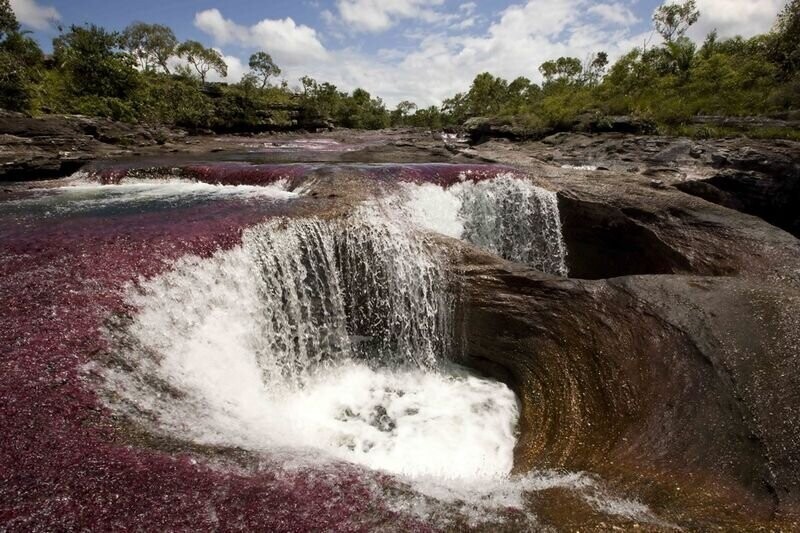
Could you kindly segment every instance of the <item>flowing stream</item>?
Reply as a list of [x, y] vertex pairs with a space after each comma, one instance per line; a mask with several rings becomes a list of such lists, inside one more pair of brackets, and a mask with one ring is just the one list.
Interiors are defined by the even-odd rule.
[[110, 366], [105, 373], [115, 393], [111, 400], [116, 408], [167, 435], [202, 444], [260, 450], [287, 447], [321, 451], [338, 458], [398, 474], [451, 478], [502, 477], [511, 471], [517, 408], [514, 394], [503, 384], [476, 377], [449, 364], [451, 299], [440, 258], [430, 252], [424, 241], [392, 221], [376, 208], [363, 208], [345, 221], [280, 220], [248, 229], [241, 246], [208, 259], [184, 258], [170, 272], [146, 282], [130, 293], [129, 301], [138, 311], [128, 322], [111, 329], [117, 345], [125, 348], [117, 356], [137, 364]]
[[407, 184], [408, 206], [414, 219], [423, 227], [442, 234], [465, 240], [507, 260], [528, 264], [540, 271], [561, 276], [567, 276], [566, 249], [563, 238], [556, 194], [534, 185], [528, 181], [506, 174], [489, 180], [473, 181], [465, 179], [447, 188], [432, 184]]
[[[566, 275], [565, 256], [555, 195], [510, 175], [484, 181], [463, 181], [450, 187], [406, 184], [400, 195], [363, 205], [342, 219], [278, 217], [245, 230], [241, 244], [206, 257], [184, 256], [166, 272], [128, 287], [126, 299], [131, 312], [111, 317], [105, 325], [110, 354], [88, 369], [102, 377], [105, 402], [117, 413], [148, 432], [196, 446], [246, 450], [258, 454], [287, 454], [307, 465], [322, 465], [342, 461], [393, 475], [411, 484], [422, 498], [402, 510], [428, 516], [430, 500], [463, 506], [480, 522], [489, 510], [523, 509], [525, 492], [567, 486], [593, 505], [615, 514], [646, 516], [647, 510], [635, 502], [613, 499], [583, 474], [536, 473], [521, 477], [511, 475], [519, 412], [516, 397], [505, 384], [477, 376], [455, 364], [452, 313], [457, 295], [450, 287], [446, 258], [426, 235], [432, 231], [469, 241], [487, 250], [557, 275]], [[246, 189], [221, 189], [221, 194], [246, 193]], [[191, 183], [186, 191], [209, 192]], [[280, 198], [288, 194], [279, 188], [272, 192]], [[166, 189], [171, 196], [176, 184], [169, 182]], [[135, 187], [129, 191], [135, 197], [143, 192]]]

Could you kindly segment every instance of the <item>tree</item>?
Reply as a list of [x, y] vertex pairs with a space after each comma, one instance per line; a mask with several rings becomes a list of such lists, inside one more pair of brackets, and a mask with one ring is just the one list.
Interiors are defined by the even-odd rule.
[[609, 63], [607, 52], [601, 51], [592, 57], [591, 61], [589, 61], [586, 67], [585, 77], [587, 82], [592, 86], [596, 85], [603, 76]]
[[554, 82], [560, 82], [570, 84], [578, 82], [583, 71], [583, 66], [581, 62], [578, 58], [570, 57], [559, 57], [558, 59], [545, 62], [538, 68], [548, 85]]
[[120, 35], [114, 32], [109, 32], [95, 25], [79, 26], [72, 25], [68, 32], [53, 40], [53, 57], [57, 65], [66, 75], [71, 92], [77, 96], [93, 96], [119, 98], [126, 98], [136, 86], [138, 80], [133, 61], [128, 54], [120, 51]]
[[208, 73], [213, 70], [223, 77], [227, 77], [227, 65], [222, 56], [218, 51], [204, 47], [200, 42], [189, 40], [179, 45], [176, 49], [176, 54], [180, 57], [185, 59], [194, 69], [200, 77], [201, 82], [205, 83]]
[[694, 59], [696, 51], [696, 46], [693, 41], [686, 37], [681, 37], [673, 41], [666, 43], [666, 73], [678, 74], [683, 82], [688, 79]]
[[407, 124], [409, 117], [417, 110], [417, 106], [415, 103], [408, 101], [401, 101], [391, 113], [391, 121], [392, 125], [403, 125]]
[[359, 88], [354, 90], [350, 96], [344, 95], [342, 105], [339, 109], [339, 113], [337, 117], [338, 121], [345, 126], [357, 129], [379, 129], [389, 126], [390, 118], [383, 102], [380, 98], [374, 98], [364, 89]]
[[249, 66], [253, 74], [260, 82], [260, 86], [262, 89], [266, 87], [270, 78], [281, 75], [281, 70], [274, 62], [272, 58], [268, 53], [261, 51], [250, 56], [249, 61]]
[[769, 54], [771, 58], [781, 69], [783, 78], [787, 78], [800, 71], [800, 0], [790, 0], [779, 15], [769, 43]]
[[468, 107], [467, 96], [463, 93], [457, 93], [452, 97], [444, 100], [441, 107], [442, 113], [446, 115], [455, 123], [460, 124], [470, 117]]
[[696, 0], [687, 0], [682, 3], [674, 3], [664, 4], [659, 7], [653, 15], [653, 19], [656, 30], [664, 39], [668, 43], [672, 42], [677, 39], [684, 36], [687, 31], [692, 25], [696, 23], [700, 15], [696, 5]]
[[310, 97], [317, 83], [314, 79], [306, 75], [301, 78], [300, 81], [302, 85], [303, 91], [303, 96]]
[[0, 39], [3, 39], [10, 34], [19, 32], [20, 26], [18, 21], [10, 5], [9, 0], [0, 0]]
[[497, 114], [500, 111], [502, 104], [506, 97], [508, 89], [508, 82], [500, 77], [496, 77], [486, 71], [476, 76], [466, 97], [468, 112], [470, 116], [484, 116]]
[[40, 80], [44, 56], [36, 42], [17, 31], [6, 35], [5, 39], [0, 44], [0, 107], [17, 111], [22, 111], [30, 108], [36, 85]]
[[125, 29], [121, 36], [122, 47], [126, 50], [136, 59], [141, 70], [146, 71], [154, 70], [159, 66], [165, 73], [170, 74], [168, 63], [169, 58], [174, 55], [178, 42], [172, 30], [168, 27], [157, 24], [148, 24], [141, 22], [134, 22]]
[[417, 106], [415, 103], [408, 101], [402, 101], [396, 106], [396, 110], [400, 116], [404, 118], [410, 115], [417, 110]]

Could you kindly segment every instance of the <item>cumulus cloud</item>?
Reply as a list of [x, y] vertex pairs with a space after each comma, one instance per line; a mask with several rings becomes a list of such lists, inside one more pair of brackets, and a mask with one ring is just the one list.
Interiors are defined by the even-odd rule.
[[196, 14], [194, 22], [196, 27], [208, 34], [220, 45], [231, 44], [266, 50], [278, 61], [288, 64], [295, 64], [306, 61], [324, 59], [327, 54], [314, 29], [304, 25], [297, 25], [292, 18], [278, 19], [265, 19], [252, 26], [243, 26], [223, 17], [219, 9], [209, 9]]
[[418, 19], [428, 22], [434, 22], [447, 16], [437, 12], [432, 8], [443, 5], [444, 0], [338, 0], [337, 5], [338, 12], [342, 22], [358, 30], [373, 32], [380, 32], [388, 29], [400, 19]]
[[540, 82], [538, 66], [546, 60], [565, 55], [575, 56], [584, 59], [601, 50], [608, 52], [612, 60], [645, 40], [647, 34], [635, 33], [631, 17], [601, 21], [587, 9], [593, 4], [588, 0], [529, 0], [525, 3], [506, 8], [482, 35], [473, 35], [427, 32], [427, 36], [420, 38], [411, 52], [385, 50], [379, 55], [367, 55], [351, 49], [330, 50], [329, 60], [312, 62], [285, 69], [284, 73], [291, 82], [304, 74], [334, 83], [344, 89], [362, 87], [384, 98], [391, 106], [405, 99], [411, 99], [424, 106], [438, 104], [445, 98], [466, 89], [477, 74], [486, 71], [511, 79], [521, 75]]
[[[218, 10], [199, 12], [194, 23], [213, 37], [218, 45], [232, 44], [249, 48], [263, 48], [273, 54], [290, 84], [296, 85], [301, 76], [309, 75], [320, 81], [330, 81], [346, 91], [361, 87], [384, 99], [391, 107], [402, 100], [411, 99], [424, 106], [440, 104], [443, 99], [466, 89], [477, 74], [487, 71], [508, 79], [523, 76], [541, 82], [538, 66], [544, 61], [566, 55], [585, 59], [600, 51], [606, 51], [612, 60], [644, 42], [650, 32], [624, 10], [615, 7], [631, 3], [626, 1], [603, 3], [612, 8], [598, 13], [589, 10], [598, 3], [588, 0], [527, 0], [504, 9], [481, 33], [452, 31], [456, 23], [428, 26], [426, 31], [418, 31], [411, 51], [406, 47], [369, 52], [351, 48], [324, 48], [313, 29], [291, 23], [286, 25], [289, 36], [284, 40], [297, 43], [288, 50], [301, 49], [296, 54], [285, 51], [278, 53], [278, 47], [288, 48], [282, 43], [276, 42], [276, 35], [265, 37], [264, 21], [253, 26], [244, 26], [224, 18]], [[455, 8], [461, 16], [457, 21], [465, 20], [475, 7]], [[267, 21], [271, 27], [283, 21]], [[232, 62], [226, 58], [233, 74]]]
[[749, 37], [768, 31], [774, 23], [779, 12], [785, 4], [785, 0], [698, 0], [697, 4], [701, 14], [699, 21], [689, 32], [689, 36], [699, 40], [704, 38], [710, 32], [716, 29], [721, 37], [732, 37], [738, 35]]
[[225, 55], [221, 50], [217, 49], [221, 54], [227, 66], [227, 77], [223, 78], [214, 71], [210, 72], [208, 76], [208, 81], [224, 81], [230, 83], [238, 83], [249, 70], [249, 66], [244, 63], [241, 59], [235, 56]]
[[[223, 77], [213, 70], [209, 71], [207, 75], [207, 81], [212, 82], [238, 83], [249, 70], [249, 65], [239, 57], [231, 55], [226, 55], [220, 48], [214, 48], [222, 57], [227, 66], [227, 76]], [[168, 59], [168, 65], [171, 71], [175, 72], [180, 67], [189, 67], [190, 72], [195, 73], [194, 68], [183, 58], [173, 56]]]
[[588, 12], [597, 16], [604, 22], [614, 24], [630, 25], [638, 22], [638, 18], [634, 14], [628, 7], [622, 4], [618, 3], [609, 4], [601, 3], [592, 6], [588, 8]]
[[472, 15], [476, 10], [478, 6], [477, 7], [477, 3], [473, 2], [467, 2], [460, 5], [459, 9], [464, 12], [468, 15]]
[[23, 25], [39, 30], [47, 29], [60, 20], [61, 17], [58, 11], [52, 6], [41, 6], [34, 0], [11, 0], [10, 5], [20, 23]]

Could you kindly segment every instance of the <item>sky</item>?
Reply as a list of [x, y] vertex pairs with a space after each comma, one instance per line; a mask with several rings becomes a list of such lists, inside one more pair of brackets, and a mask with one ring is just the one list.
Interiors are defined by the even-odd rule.
[[[170, 25], [180, 40], [193, 39], [220, 50], [229, 66], [228, 82], [236, 82], [247, 70], [247, 58], [255, 51], [266, 50], [283, 70], [282, 77], [295, 87], [303, 74], [346, 90], [362, 87], [392, 106], [405, 99], [423, 106], [440, 104], [442, 100], [468, 88], [475, 75], [487, 71], [511, 80], [520, 75], [540, 82], [538, 66], [546, 60], [566, 55], [585, 59], [599, 51], [606, 51], [612, 60], [636, 46], [659, 41], [652, 31], [651, 16], [662, 0], [170, 0], [11, 0], [11, 5], [21, 23], [48, 50], [60, 27], [91, 22], [117, 31], [135, 21]], [[738, 35], [748, 37], [769, 30], [785, 0], [696, 0], [702, 16], [689, 35], [698, 41], [715, 28], [723, 38]]]

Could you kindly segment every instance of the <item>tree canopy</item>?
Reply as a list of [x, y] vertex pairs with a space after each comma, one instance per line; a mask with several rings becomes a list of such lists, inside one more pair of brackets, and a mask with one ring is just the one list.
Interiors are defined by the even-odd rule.
[[127, 27], [121, 34], [121, 46], [137, 59], [140, 70], [147, 71], [160, 69], [166, 73], [171, 73], [167, 62], [175, 53], [178, 42], [173, 32], [169, 27], [157, 24], [148, 24], [141, 22], [135, 22]]
[[624, 114], [650, 119], [670, 131], [685, 131], [696, 115], [800, 117], [800, 0], [788, 0], [770, 32], [750, 38], [722, 39], [713, 31], [699, 44], [688, 37], [688, 30], [699, 18], [696, 1], [670, 2], [659, 7], [653, 15], [653, 29], [663, 37], [659, 44], [635, 48], [613, 60], [601, 49], [583, 59], [565, 55], [526, 68], [526, 75], [508, 81], [490, 72], [479, 73], [464, 91], [445, 99], [440, 106], [421, 107], [405, 99], [392, 109], [362, 87], [348, 92], [330, 83], [303, 76], [295, 87], [280, 78], [282, 71], [267, 50], [258, 51], [249, 58], [250, 71], [237, 83], [209, 83], [210, 72], [226, 78], [228, 67], [220, 52], [191, 40], [180, 44], [170, 27], [135, 21], [119, 34], [94, 25], [70, 26], [54, 39], [52, 57], [46, 60], [37, 43], [22, 31], [8, 0], [0, 0], [0, 107], [34, 113], [75, 113], [222, 131], [294, 127], [299, 124], [332, 125], [355, 128], [402, 126], [437, 128], [462, 125], [470, 118], [485, 117], [508, 121], [542, 134], [573, 126], [588, 115], [596, 117]]
[[4, 39], [10, 34], [17, 33], [20, 29], [20, 25], [12, 9], [11, 8], [9, 0], [0, 0], [0, 39]]
[[689, 28], [699, 20], [700, 13], [697, 9], [696, 0], [686, 0], [681, 3], [666, 3], [658, 7], [653, 17], [656, 31], [669, 43], [685, 35]]
[[262, 89], [266, 87], [271, 77], [276, 77], [281, 74], [281, 70], [274, 62], [270, 54], [260, 51], [250, 56], [249, 65], [252, 73], [260, 83]]
[[211, 48], [207, 48], [197, 41], [192, 40], [188, 40], [178, 46], [175, 51], [176, 55], [181, 58], [186, 60], [200, 78], [201, 82], [205, 83], [209, 72], [214, 71], [223, 77], [227, 77], [227, 65], [222, 56], [219, 52]]

